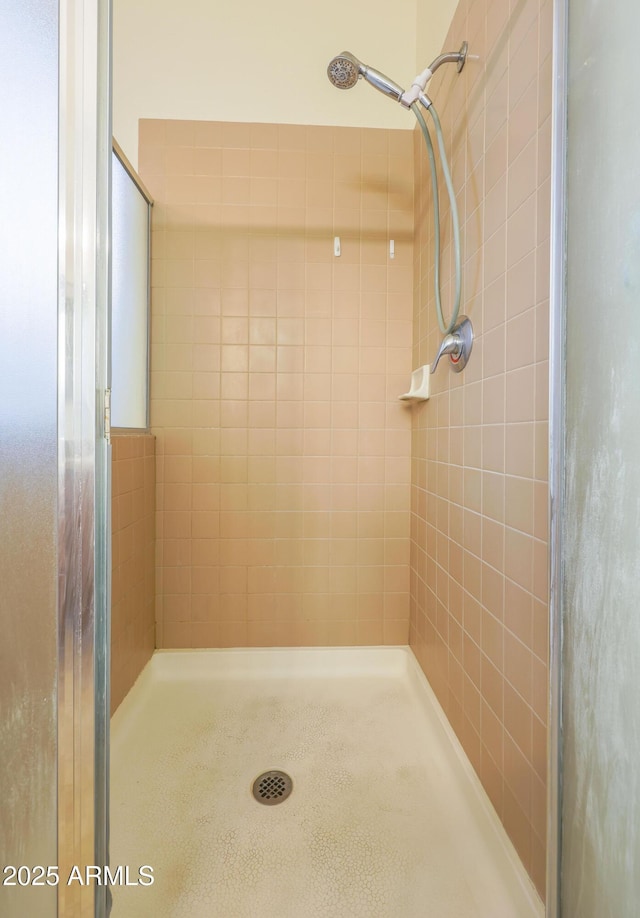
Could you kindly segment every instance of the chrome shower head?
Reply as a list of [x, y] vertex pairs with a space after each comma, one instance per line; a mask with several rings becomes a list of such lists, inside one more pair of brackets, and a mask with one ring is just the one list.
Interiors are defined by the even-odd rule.
[[333, 58], [328, 65], [327, 72], [330, 81], [336, 88], [343, 89], [350, 89], [355, 85], [360, 75], [360, 69], [361, 65], [357, 58], [348, 52], [345, 52]]
[[362, 63], [351, 52], [343, 52], [331, 60], [327, 69], [328, 76], [333, 85], [341, 89], [349, 89], [353, 87], [360, 76], [381, 92], [399, 102], [401, 101], [404, 91], [400, 86], [380, 72]]

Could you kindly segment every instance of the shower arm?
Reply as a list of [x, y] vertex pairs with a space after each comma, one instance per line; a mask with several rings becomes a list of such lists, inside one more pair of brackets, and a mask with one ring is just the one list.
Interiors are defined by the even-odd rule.
[[459, 74], [463, 68], [467, 59], [468, 43], [464, 40], [458, 52], [449, 52], [440, 54], [426, 69], [416, 76], [409, 90], [403, 93], [399, 100], [404, 107], [410, 108], [411, 104], [418, 101], [426, 108], [430, 108], [431, 102], [424, 92], [427, 83], [440, 66], [447, 63], [456, 63]]
[[458, 52], [454, 52], [444, 53], [438, 56], [431, 64], [429, 68], [432, 74], [442, 65], [446, 63], [456, 63], [458, 72], [459, 74], [464, 66], [466, 60], [468, 49], [468, 43], [465, 41]]

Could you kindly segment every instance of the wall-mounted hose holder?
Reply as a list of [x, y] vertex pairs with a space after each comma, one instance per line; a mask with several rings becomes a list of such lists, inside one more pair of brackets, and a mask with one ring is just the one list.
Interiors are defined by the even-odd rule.
[[450, 333], [443, 338], [434, 361], [431, 367], [431, 374], [435, 373], [440, 359], [444, 354], [448, 354], [451, 367], [454, 372], [461, 372], [467, 364], [473, 345], [473, 331], [471, 322], [466, 316], [460, 316], [459, 320]]

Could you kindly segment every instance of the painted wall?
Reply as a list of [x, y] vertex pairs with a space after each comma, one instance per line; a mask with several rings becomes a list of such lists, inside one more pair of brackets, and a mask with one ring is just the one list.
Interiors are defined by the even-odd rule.
[[[439, 70], [432, 84], [449, 149], [462, 227], [463, 261], [463, 312], [471, 318], [476, 337], [469, 365], [460, 375], [451, 372], [445, 357], [432, 379], [433, 394], [428, 404], [414, 409], [412, 491], [412, 598], [410, 642], [524, 863], [542, 895], [545, 881], [546, 755], [548, 613], [547, 544], [548, 343], [551, 65], [552, 0], [460, 2], [447, 44], [457, 48], [465, 36], [478, 60], [471, 60], [459, 77], [453, 67]], [[421, 138], [416, 134], [416, 232], [414, 242], [414, 365], [432, 362], [442, 336], [436, 323], [433, 288], [433, 237], [428, 165]], [[452, 294], [450, 215], [445, 203], [442, 265], [445, 312], [450, 313]]]
[[416, 73], [422, 71], [439, 54], [443, 51], [458, 50], [461, 43], [449, 47], [445, 41], [455, 12], [458, 4], [458, 0], [417, 0], [416, 39]]
[[409, 114], [372, 89], [359, 86], [352, 92], [341, 92], [332, 87], [326, 77], [327, 63], [336, 53], [348, 49], [404, 86], [439, 52], [455, 5], [451, 0], [396, 0], [392, 7], [377, 8], [368, 0], [318, 0], [302, 3], [292, 0], [276, 0], [266, 3], [255, 0], [223, 4], [202, 0], [184, 0], [178, 4], [164, 0], [114, 0], [114, 135], [133, 164], [137, 167], [138, 118], [159, 118], [337, 125], [390, 128], [413, 128]]

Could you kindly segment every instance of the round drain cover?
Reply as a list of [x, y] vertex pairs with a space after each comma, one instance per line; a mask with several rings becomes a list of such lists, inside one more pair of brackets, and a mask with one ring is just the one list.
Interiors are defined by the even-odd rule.
[[259, 775], [255, 780], [253, 784], [252, 790], [254, 798], [260, 803], [267, 805], [275, 805], [280, 803], [286, 799], [290, 794], [293, 787], [293, 783], [291, 777], [287, 774], [278, 770], [272, 770]]

